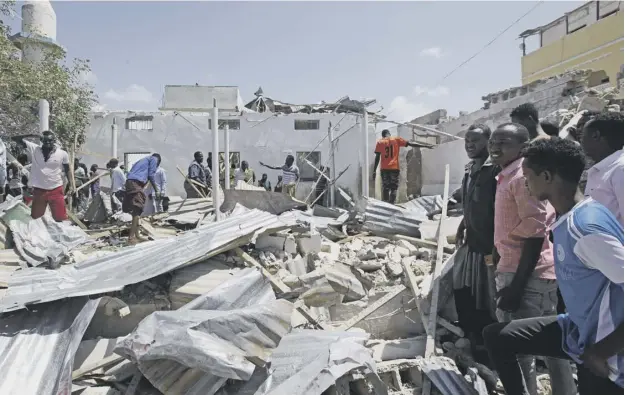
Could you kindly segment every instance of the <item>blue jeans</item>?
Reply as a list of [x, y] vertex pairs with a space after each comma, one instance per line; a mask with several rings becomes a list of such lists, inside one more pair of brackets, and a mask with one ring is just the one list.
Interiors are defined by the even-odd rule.
[[[524, 291], [519, 309], [512, 313], [497, 309], [496, 314], [499, 322], [507, 322], [520, 319], [555, 316], [557, 303], [557, 285], [555, 280], [549, 280], [531, 277], [528, 281]], [[577, 394], [571, 365], [569, 361], [556, 358], [544, 358], [551, 377], [552, 395], [566, 395]], [[517, 357], [525, 382], [527, 394], [532, 395], [537, 395], [537, 383], [535, 363], [535, 357], [530, 354]], [[514, 277], [514, 273], [496, 273], [496, 286], [498, 291], [509, 285]]]

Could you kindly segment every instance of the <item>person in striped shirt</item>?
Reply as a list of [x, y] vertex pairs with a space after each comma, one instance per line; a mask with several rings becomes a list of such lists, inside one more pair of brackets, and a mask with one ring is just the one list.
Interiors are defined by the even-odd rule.
[[287, 155], [284, 165], [280, 166], [271, 166], [267, 165], [262, 162], [258, 162], [263, 166], [275, 170], [282, 170], [282, 193], [288, 194], [289, 196], [294, 197], [296, 184], [300, 176], [299, 172], [299, 168], [294, 164], [295, 160], [294, 155]]
[[624, 304], [623, 284], [624, 280], [623, 227], [608, 209], [591, 198], [585, 199], [577, 186], [585, 166], [584, 155], [581, 148], [572, 141], [553, 137], [533, 141], [524, 150], [522, 168], [530, 194], [541, 200], [548, 200], [557, 212], [558, 218], [552, 226], [556, 276], [567, 310], [567, 314], [518, 320], [490, 325], [484, 331], [485, 342], [496, 370], [508, 395], [527, 395], [527, 390], [516, 358], [517, 354], [543, 356], [573, 360], [578, 366], [578, 395], [602, 395], [623, 394]]

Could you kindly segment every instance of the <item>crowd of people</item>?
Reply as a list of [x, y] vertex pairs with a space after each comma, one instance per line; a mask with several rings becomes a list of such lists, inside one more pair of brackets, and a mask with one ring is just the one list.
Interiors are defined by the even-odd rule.
[[[470, 125], [465, 136], [465, 149], [469, 159], [461, 187], [449, 202], [463, 205], [464, 216], [456, 235], [458, 247], [453, 268], [454, 295], [459, 323], [471, 340], [474, 354], [496, 370], [508, 395], [537, 395], [535, 356], [544, 357], [550, 376], [553, 395], [623, 394], [623, 172], [623, 112], [586, 113], [571, 133], [573, 139], [558, 138], [558, 129], [546, 131], [534, 106], [528, 103], [513, 109], [510, 122], [499, 125], [493, 130], [483, 124]], [[587, 184], [580, 189], [580, 179], [587, 168]], [[571, 361], [577, 365], [577, 385], [574, 380]], [[588, 169], [587, 157], [595, 164]]]

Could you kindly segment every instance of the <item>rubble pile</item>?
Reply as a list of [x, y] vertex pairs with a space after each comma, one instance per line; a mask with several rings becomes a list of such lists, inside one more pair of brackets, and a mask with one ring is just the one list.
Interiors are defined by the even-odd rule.
[[[267, 212], [238, 204], [217, 223], [206, 201], [191, 203], [183, 213], [184, 201], [173, 212], [142, 219], [142, 231], [153, 239], [133, 247], [123, 246], [125, 228], [115, 225], [86, 230], [70, 222], [56, 223], [46, 217], [30, 221], [27, 207], [15, 200], [0, 204], [0, 220], [3, 248], [0, 252], [0, 311], [5, 324], [0, 335], [0, 393], [41, 394], [337, 394], [420, 394], [424, 387], [445, 395], [493, 393], [497, 387], [497, 378], [488, 368], [472, 359], [470, 342], [456, 325], [450, 271], [454, 258], [452, 245], [445, 244], [443, 256], [436, 259], [437, 242], [419, 237], [438, 227], [439, 220], [427, 216], [441, 199], [428, 197], [390, 208], [394, 212], [384, 215], [384, 203], [370, 199], [364, 211], [321, 208]], [[438, 295], [435, 333], [429, 333], [433, 292]], [[447, 237], [456, 233], [452, 224], [439, 229]], [[387, 233], [395, 224], [400, 224], [396, 234]], [[24, 372], [28, 372], [29, 384], [23, 385]], [[271, 192], [249, 191], [257, 195]]]

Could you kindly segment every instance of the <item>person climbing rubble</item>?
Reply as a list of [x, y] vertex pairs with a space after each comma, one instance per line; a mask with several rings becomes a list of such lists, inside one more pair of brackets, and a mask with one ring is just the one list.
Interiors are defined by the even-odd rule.
[[[493, 162], [502, 168], [497, 177], [497, 188], [495, 197], [494, 250], [496, 264], [497, 316], [499, 322], [507, 322], [518, 319], [554, 316], [556, 312], [557, 300], [557, 288], [552, 247], [548, 237], [549, 227], [555, 219], [555, 212], [553, 206], [530, 195], [526, 187], [521, 167], [522, 161], [521, 152], [530, 140], [530, 134], [524, 125], [513, 123], [503, 123], [493, 132], [489, 140], [489, 152]], [[575, 393], [571, 367], [568, 361], [549, 357], [547, 361], [554, 395], [566, 395]], [[534, 356], [518, 356], [518, 358], [529, 395], [537, 395], [537, 385]]]
[[380, 172], [382, 180], [382, 200], [391, 204], [395, 203], [399, 181], [400, 170], [399, 159], [400, 148], [405, 147], [421, 147], [421, 144], [410, 142], [400, 137], [391, 136], [390, 131], [386, 129], [382, 131], [382, 139], [377, 141], [375, 151], [375, 159], [373, 171], [373, 178], [375, 181], [376, 175], [376, 170], [380, 163]]
[[128, 174], [126, 182], [126, 191], [122, 205], [123, 212], [132, 215], [132, 220], [128, 242], [131, 245], [146, 240], [139, 235], [139, 221], [147, 199], [144, 189], [149, 181], [154, 189], [155, 199], [160, 200], [161, 196], [161, 192], [155, 180], [155, 174], [161, 162], [161, 157], [157, 152], [150, 156], [146, 156], [135, 163]]
[[[548, 200], [560, 217], [551, 225], [555, 259], [555, 273], [568, 310], [567, 314], [529, 318], [491, 325], [484, 330], [484, 338], [493, 363], [508, 395], [526, 395], [530, 393], [524, 382], [522, 373], [516, 360], [519, 354], [551, 357], [574, 361], [577, 365], [577, 394], [582, 395], [609, 395], [623, 394], [624, 304], [623, 284], [624, 276], [623, 227], [607, 208], [591, 198], [584, 198], [577, 186], [585, 165], [585, 158], [580, 147], [568, 140], [553, 138], [533, 141], [524, 149], [522, 169], [530, 194], [541, 201]], [[576, 394], [575, 388], [571, 388], [566, 394]]]

